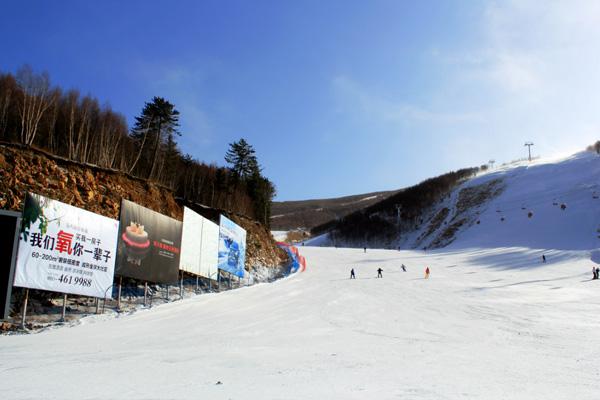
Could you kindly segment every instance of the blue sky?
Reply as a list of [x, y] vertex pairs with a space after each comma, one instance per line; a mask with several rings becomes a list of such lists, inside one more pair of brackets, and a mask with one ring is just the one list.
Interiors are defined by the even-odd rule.
[[600, 137], [600, 3], [583, 1], [556, 2], [518, 1], [221, 1], [59, 1], [6, 1], [0, 14], [0, 71], [13, 72], [26, 62], [38, 71], [48, 71], [53, 83], [94, 95], [125, 115], [130, 123], [152, 96], [164, 96], [181, 111], [181, 148], [199, 160], [221, 164], [229, 143], [243, 137], [254, 146], [265, 173], [277, 186], [279, 200], [331, 197], [400, 188], [448, 171], [482, 164], [493, 158], [499, 163], [526, 156], [525, 141], [534, 141], [533, 154], [552, 156], [580, 150]]

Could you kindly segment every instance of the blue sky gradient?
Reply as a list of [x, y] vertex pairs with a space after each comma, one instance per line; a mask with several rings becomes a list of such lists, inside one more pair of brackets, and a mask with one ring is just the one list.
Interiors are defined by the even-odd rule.
[[181, 111], [181, 148], [199, 160], [221, 164], [229, 143], [243, 137], [253, 144], [266, 175], [277, 185], [279, 200], [331, 197], [400, 188], [451, 170], [480, 165], [493, 158], [499, 163], [526, 156], [525, 141], [534, 141], [533, 154], [550, 156], [578, 151], [599, 138], [600, 65], [600, 8], [591, 2], [385, 1], [112, 1], [95, 2], [75, 1], [5, 1], [0, 14], [0, 71], [13, 72], [27, 62], [37, 71], [48, 71], [54, 84], [92, 94], [126, 116], [130, 124], [151, 96], [164, 96]]

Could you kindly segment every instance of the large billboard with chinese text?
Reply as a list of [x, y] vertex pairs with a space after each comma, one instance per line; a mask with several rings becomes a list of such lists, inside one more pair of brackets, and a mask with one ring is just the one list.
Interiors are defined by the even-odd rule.
[[218, 257], [218, 268], [229, 273], [240, 277], [244, 276], [246, 241], [246, 231], [225, 216], [221, 215], [220, 219], [219, 234]]
[[118, 221], [35, 194], [27, 194], [23, 211], [14, 284], [16, 286], [97, 297], [111, 296], [111, 287], [113, 282], [118, 229]]
[[173, 283], [178, 280], [181, 246], [182, 222], [156, 212], [129, 201], [123, 199], [121, 204], [120, 221], [121, 226], [118, 238], [118, 244], [116, 274], [124, 277], [128, 277], [150, 282], [163, 283]]
[[219, 227], [211, 221], [207, 219], [188, 208], [184, 206], [184, 223], [183, 221], [180, 267], [181, 270], [208, 278], [216, 279], [217, 268], [218, 250]]

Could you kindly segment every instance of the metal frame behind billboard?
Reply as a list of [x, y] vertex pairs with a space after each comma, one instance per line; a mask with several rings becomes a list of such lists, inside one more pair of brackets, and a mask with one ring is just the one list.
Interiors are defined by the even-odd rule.
[[246, 231], [225, 216], [221, 215], [220, 219], [219, 232], [218, 265], [219, 269], [242, 278], [244, 277], [245, 265], [246, 237]]
[[118, 221], [40, 195], [27, 193], [23, 210], [14, 283], [15, 286], [104, 298], [113, 283], [118, 227]]
[[16, 258], [18, 246], [19, 231], [21, 220], [21, 213], [19, 212], [0, 210], [0, 304], [0, 319], [5, 319], [9, 317], [12, 291], [16, 262]]
[[123, 199], [121, 204], [120, 223], [120, 229], [118, 239], [116, 274], [122, 276], [152, 282], [169, 284], [178, 281], [181, 246], [182, 222], [149, 209], [127, 200]]

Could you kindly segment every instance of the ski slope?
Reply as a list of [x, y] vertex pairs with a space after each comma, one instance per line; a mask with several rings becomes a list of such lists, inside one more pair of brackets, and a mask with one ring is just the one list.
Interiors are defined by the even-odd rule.
[[496, 179], [501, 179], [504, 191], [497, 197], [469, 211], [473, 214], [472, 221], [479, 220], [481, 224], [473, 224], [459, 232], [450, 247], [456, 248], [475, 247], [494, 247], [517, 246], [538, 248], [572, 250], [576, 249], [583, 250], [600, 247], [600, 156], [593, 152], [585, 151], [570, 156], [553, 159], [539, 159], [530, 163], [526, 161], [504, 166], [470, 180], [456, 190], [457, 192], [465, 188], [481, 185]]
[[[79, 325], [28, 335], [0, 336], [0, 381], [5, 399], [470, 399], [598, 399], [600, 391], [600, 280], [591, 281], [591, 268], [600, 262], [598, 231], [600, 220], [600, 158], [592, 153], [580, 153], [570, 157], [502, 167], [467, 181], [458, 190], [500, 179], [505, 187], [500, 195], [466, 211], [467, 222], [447, 248], [435, 251], [406, 251], [312, 247], [299, 247], [308, 262], [307, 271], [270, 284], [262, 284], [217, 294], [203, 295], [122, 316], [94, 316], [83, 319]], [[456, 192], [440, 205], [451, 209], [447, 222], [451, 224], [459, 196]], [[326, 245], [326, 236], [313, 239], [314, 245]], [[431, 267], [431, 279], [423, 279], [424, 267]], [[348, 280], [351, 267], [356, 270], [357, 280]], [[375, 279], [377, 267], [383, 268], [383, 279]], [[402, 262], [409, 270], [401, 272]], [[543, 253], [548, 263], [540, 262]]]
[[[203, 295], [116, 318], [89, 317], [81, 325], [46, 331], [38, 334], [0, 337], [0, 378], [4, 399], [399, 399], [597, 399], [600, 388], [600, 281], [590, 281], [590, 251], [554, 251], [548, 254], [548, 263], [540, 264], [540, 251], [522, 248], [427, 252], [317, 248], [300, 249], [310, 262], [307, 271], [279, 281], [211, 295]], [[432, 269], [431, 279], [422, 279], [425, 265]], [[355, 267], [358, 280], [348, 280], [350, 267]], [[377, 267], [382, 267], [384, 279], [375, 279]], [[402, 262], [409, 268], [404, 274], [399, 268]]]

